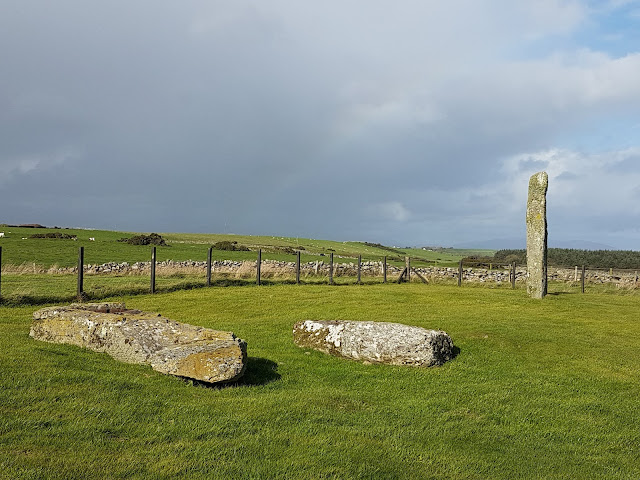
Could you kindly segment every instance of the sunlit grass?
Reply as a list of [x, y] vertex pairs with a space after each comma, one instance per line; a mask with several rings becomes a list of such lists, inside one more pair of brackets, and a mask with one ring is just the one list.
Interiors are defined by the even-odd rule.
[[[37, 342], [27, 337], [33, 306], [0, 307], [0, 473], [3, 478], [568, 478], [638, 478], [640, 474], [640, 376], [640, 326], [637, 294], [554, 292], [542, 301], [529, 299], [523, 289], [415, 285], [278, 285], [202, 288], [149, 295], [117, 296], [131, 307], [157, 312], [180, 321], [234, 332], [248, 342], [249, 366], [244, 383], [224, 388], [205, 388], [153, 372], [149, 367], [121, 364], [104, 355], [69, 346]], [[363, 364], [297, 348], [290, 339], [293, 322], [304, 319], [335, 319], [393, 321], [448, 331], [460, 352], [454, 360], [438, 368], [422, 369]]]
[[[72, 301], [77, 297], [77, 275], [73, 273], [62, 274], [40, 273], [29, 273], [29, 269], [25, 268], [19, 273], [2, 273], [0, 305], [39, 304]], [[149, 293], [151, 286], [150, 274], [148, 270], [121, 274], [85, 274], [83, 284], [84, 299], [88, 301], [92, 300], [96, 301], [113, 296], [136, 295]], [[206, 269], [199, 268], [158, 267], [156, 273], [156, 293], [163, 293], [179, 290], [206, 288]], [[243, 267], [234, 271], [225, 272], [213, 270], [211, 286], [248, 286], [256, 284], [256, 265], [248, 263]], [[290, 269], [269, 268], [264, 264], [261, 276], [261, 285], [296, 284], [295, 272]], [[596, 293], [608, 293], [618, 295], [636, 295], [637, 289], [633, 285], [627, 288], [621, 288], [612, 283], [586, 285], [585, 295]], [[550, 294], [581, 293], [581, 287], [579, 282], [552, 281], [549, 285]], [[312, 270], [301, 273], [300, 281], [302, 285], [330, 285], [328, 272], [315, 274]], [[461, 288], [500, 289], [512, 289], [510, 282], [475, 282], [463, 281]], [[357, 285], [357, 277], [354, 271], [350, 271], [346, 274], [334, 274], [333, 280], [334, 286]], [[452, 286], [457, 285], [457, 278], [424, 274], [430, 286], [445, 285]], [[383, 284], [383, 277], [378, 274], [374, 275], [363, 273], [360, 280], [362, 286]], [[387, 283], [395, 283], [399, 277], [397, 273], [387, 275]], [[420, 278], [412, 274], [411, 283], [422, 284]], [[526, 288], [522, 280], [515, 285], [518, 291]]]

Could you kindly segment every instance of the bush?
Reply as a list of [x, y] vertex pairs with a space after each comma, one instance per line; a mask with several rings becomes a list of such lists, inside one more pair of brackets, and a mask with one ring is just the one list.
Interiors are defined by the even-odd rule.
[[494, 257], [476, 256], [469, 256], [462, 259], [463, 265], [478, 268], [483, 268], [487, 269], [491, 267], [494, 262]]
[[214, 244], [213, 248], [217, 250], [234, 251], [251, 251], [247, 246], [240, 245], [235, 241], [221, 241]]
[[296, 254], [296, 250], [293, 249], [293, 248], [286, 246], [284, 247], [275, 247], [275, 251], [287, 254], [291, 254], [294, 255]]
[[122, 238], [117, 241], [120, 242], [127, 243], [133, 245], [147, 245], [168, 246], [162, 236], [156, 233], [152, 233], [148, 235], [138, 235], [133, 237], [127, 238]]
[[77, 239], [76, 235], [63, 234], [65, 233], [49, 232], [51, 233], [37, 234], [33, 234], [29, 236], [29, 238], [34, 239], [46, 238], [47, 239]]
[[296, 255], [300, 251], [305, 249], [304, 247], [300, 246], [294, 248], [289, 246], [286, 246], [282, 247], [274, 247], [275, 251], [280, 252], [287, 254]]
[[520, 265], [526, 264], [526, 250], [520, 249], [503, 249], [496, 252], [493, 257], [494, 263], [503, 263], [510, 264], [514, 262]]
[[402, 251], [397, 249], [380, 244], [381, 243], [364, 242], [364, 245], [388, 251], [395, 253], [405, 254]]
[[[569, 267], [584, 265], [588, 268], [606, 268], [635, 269], [640, 268], [640, 252], [636, 251], [629, 251], [589, 250], [548, 248], [548, 264], [557, 267]], [[495, 253], [494, 258], [495, 263], [500, 262], [510, 263], [515, 261], [519, 264], [526, 264], [526, 250], [500, 250]]]

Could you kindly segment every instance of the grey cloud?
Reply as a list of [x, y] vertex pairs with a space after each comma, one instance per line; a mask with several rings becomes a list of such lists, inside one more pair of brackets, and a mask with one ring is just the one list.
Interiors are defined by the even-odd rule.
[[528, 171], [535, 170], [545, 170], [548, 166], [548, 162], [532, 159], [526, 159], [528, 160], [521, 161], [519, 165], [520, 170]]
[[630, 155], [618, 162], [611, 164], [609, 168], [609, 171], [622, 174], [627, 173], [636, 173], [640, 172], [640, 151]]
[[565, 171], [555, 177], [555, 180], [564, 181], [572, 181], [577, 179], [580, 177], [576, 174], [568, 171]]
[[[637, 112], [632, 85], [624, 84], [623, 96], [610, 104], [603, 100], [589, 103], [580, 93], [570, 96], [572, 80], [580, 77], [555, 61], [513, 62], [507, 58], [537, 35], [571, 35], [589, 12], [579, 3], [555, 5], [454, 2], [449, 6], [439, 2], [326, 2], [312, 6], [281, 0], [266, 6], [259, 2], [113, 2], [94, 4], [71, 0], [55, 2], [9, 0], [0, 4], [0, 108], [0, 198], [3, 220], [144, 230], [225, 231], [380, 241], [393, 244], [458, 243], [478, 237], [506, 237], [521, 229], [521, 211], [510, 206], [510, 187], [500, 162], [509, 157], [550, 147], [561, 136], [580, 136], [585, 121]], [[633, 57], [615, 67], [634, 71]], [[543, 165], [523, 162], [524, 170]]]

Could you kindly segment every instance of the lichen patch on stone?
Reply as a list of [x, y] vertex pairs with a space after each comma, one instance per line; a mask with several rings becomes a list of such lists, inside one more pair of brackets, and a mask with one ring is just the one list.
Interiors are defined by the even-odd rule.
[[72, 344], [108, 354], [114, 358], [123, 362], [148, 364], [155, 370], [166, 373], [208, 382], [227, 382], [237, 380], [244, 372], [246, 361], [246, 343], [231, 332], [223, 332], [172, 321], [157, 314], [126, 309], [125, 304], [73, 304], [68, 307], [49, 307], [35, 312], [30, 332], [32, 338], [48, 342]]
[[307, 320], [295, 324], [293, 330], [294, 342], [301, 347], [310, 348], [333, 355], [373, 363], [384, 363], [398, 365], [428, 366], [441, 364], [453, 357], [453, 344], [449, 336], [444, 332], [394, 323], [345, 321], [317, 321]]
[[546, 205], [546, 195], [548, 187], [548, 176], [546, 172], [539, 172], [531, 176], [529, 183], [529, 187], [526, 216], [527, 238], [527, 291], [532, 298], [543, 298], [547, 293], [547, 228]]

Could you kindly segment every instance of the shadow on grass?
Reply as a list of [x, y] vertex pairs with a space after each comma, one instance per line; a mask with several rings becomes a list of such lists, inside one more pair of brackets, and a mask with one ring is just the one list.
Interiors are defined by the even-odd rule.
[[460, 348], [454, 345], [452, 349], [452, 353], [451, 360], [455, 359], [460, 353], [461, 352]]
[[258, 357], [247, 357], [247, 367], [244, 375], [236, 384], [240, 386], [260, 386], [279, 380], [282, 376], [277, 372], [278, 368], [277, 363], [267, 359]]
[[[76, 294], [51, 294], [45, 295], [17, 294], [15, 295], [3, 295], [0, 299], [0, 306], [16, 307], [34, 305], [42, 305], [56, 303], [66, 303], [79, 301]], [[145, 295], [150, 294], [150, 287], [144, 287], [129, 286], [125, 287], [98, 287], [90, 288], [83, 292], [81, 301], [86, 302], [97, 301], [112, 297], [121, 296], [128, 296]], [[173, 285], [167, 286], [156, 286], [155, 293], [157, 294], [185, 290], [190, 290], [208, 287], [205, 283], [198, 281], [188, 281]], [[211, 287], [226, 287], [254, 285], [255, 281], [239, 279], [219, 279], [211, 282]]]
[[0, 306], [10, 307], [33, 306], [55, 303], [66, 303], [76, 301], [76, 295], [48, 295], [44, 296], [26, 295], [19, 295], [3, 296], [0, 300]]
[[[96, 286], [87, 288], [82, 294], [82, 298], [78, 299], [76, 293], [34, 295], [30, 294], [17, 294], [0, 296], [0, 306], [13, 307], [43, 305], [61, 303], [69, 303], [78, 301], [87, 302], [98, 301], [112, 297], [146, 295], [150, 294], [150, 286], [129, 286], [123, 287]], [[178, 291], [208, 288], [205, 282], [199, 281], [187, 281], [168, 286], [156, 285], [155, 294], [168, 293]], [[211, 287], [223, 287], [256, 286], [256, 279], [243, 279], [222, 278], [212, 280]], [[355, 281], [351, 282], [347, 281], [343, 282], [335, 281], [333, 285], [329, 285], [327, 280], [301, 281], [299, 285], [324, 285], [336, 287], [345, 286], [359, 286]], [[261, 286], [290, 285], [296, 284], [295, 280], [287, 279], [262, 279]], [[382, 282], [368, 279], [362, 281], [360, 286], [377, 284]]]
[[267, 359], [258, 357], [248, 357], [245, 373], [238, 381], [221, 384], [211, 383], [190, 379], [184, 378], [185, 381], [190, 383], [195, 386], [206, 388], [220, 389], [221, 388], [262, 386], [278, 380], [282, 377], [277, 371], [278, 367], [277, 363]]

